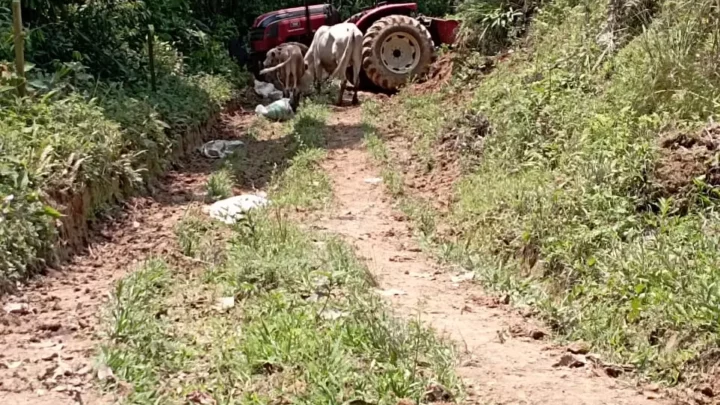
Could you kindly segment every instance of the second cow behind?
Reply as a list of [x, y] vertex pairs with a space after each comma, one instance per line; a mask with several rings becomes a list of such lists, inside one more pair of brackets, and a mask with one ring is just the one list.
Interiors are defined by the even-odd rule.
[[308, 66], [303, 57], [303, 51], [299, 45], [291, 43], [287, 43], [274, 48], [269, 51], [264, 62], [265, 69], [259, 72], [262, 76], [278, 71], [279, 80], [282, 84], [283, 96], [291, 98], [293, 109], [295, 109], [299, 103], [300, 93], [299, 89], [301, 81], [307, 70]]

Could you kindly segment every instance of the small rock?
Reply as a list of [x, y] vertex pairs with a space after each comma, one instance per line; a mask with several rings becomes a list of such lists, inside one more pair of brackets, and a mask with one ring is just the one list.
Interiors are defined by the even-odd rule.
[[234, 297], [230, 296], [232, 297], [222, 297], [217, 300], [216, 307], [219, 310], [224, 311], [233, 308], [235, 305], [235, 301]]
[[20, 361], [15, 361], [17, 362], [4, 363], [4, 364], [6, 368], [11, 370], [19, 368], [22, 364], [24, 362]]
[[532, 330], [529, 334], [529, 338], [530, 337], [535, 340], [540, 340], [544, 339], [547, 335], [548, 334], [544, 331], [537, 329], [536, 330]]
[[55, 332], [61, 329], [62, 328], [62, 324], [58, 322], [47, 322], [49, 323], [44, 323], [38, 326], [39, 330]]
[[588, 354], [590, 352], [591, 346], [589, 343], [582, 341], [578, 341], [573, 343], [568, 346], [567, 351], [573, 354], [577, 354], [584, 355]]
[[709, 385], [705, 384], [707, 385], [700, 386], [698, 389], [699, 392], [708, 397], [713, 398], [715, 395], [713, 388]]
[[101, 381], [115, 380], [114, 379], [115, 377], [113, 372], [111, 368], [106, 365], [103, 364], [98, 367], [97, 374], [97, 378]]
[[453, 396], [446, 388], [439, 384], [431, 384], [426, 390], [424, 397], [426, 402], [450, 402], [453, 400]]
[[553, 364], [553, 367], [561, 367], [576, 368], [583, 367], [585, 363], [585, 359], [575, 355], [571, 354], [564, 354], [557, 363]]
[[623, 368], [618, 366], [613, 365], [609, 365], [604, 367], [605, 374], [612, 378], [618, 378], [624, 372]]
[[29, 305], [25, 303], [8, 303], [3, 308], [5, 312], [10, 314], [17, 315], [25, 315], [29, 313]]
[[470, 271], [465, 273], [461, 275], [455, 276], [451, 278], [451, 282], [454, 283], [461, 283], [467, 281], [473, 280], [475, 276], [474, 272]]
[[369, 184], [373, 184], [374, 185], [382, 183], [382, 178], [374, 177], [376, 178], [368, 178], [364, 179], [364, 182]]

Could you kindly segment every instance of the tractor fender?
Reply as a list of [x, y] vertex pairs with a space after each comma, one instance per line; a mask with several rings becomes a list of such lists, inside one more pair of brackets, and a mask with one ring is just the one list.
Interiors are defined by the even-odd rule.
[[370, 26], [376, 21], [384, 17], [391, 15], [404, 15], [411, 16], [417, 13], [417, 3], [400, 3], [398, 4], [387, 4], [373, 9], [364, 14], [356, 21], [352, 21], [348, 20], [348, 22], [353, 22], [364, 34]]

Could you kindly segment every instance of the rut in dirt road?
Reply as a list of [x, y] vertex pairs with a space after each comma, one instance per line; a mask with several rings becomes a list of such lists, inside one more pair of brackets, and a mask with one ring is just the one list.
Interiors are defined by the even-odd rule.
[[361, 109], [336, 109], [327, 127], [335, 129], [327, 136], [329, 154], [323, 167], [333, 180], [333, 193], [337, 203], [332, 213], [314, 225], [321, 230], [341, 235], [355, 247], [359, 256], [366, 258], [368, 266], [383, 290], [397, 292], [390, 300], [398, 312], [408, 317], [420, 315], [422, 320], [448, 335], [464, 351], [458, 373], [468, 388], [468, 403], [499, 404], [545, 404], [628, 405], [669, 404], [656, 392], [639, 390], [623, 380], [608, 377], [604, 369], [586, 364], [572, 364], [553, 367], [568, 353], [545, 342], [533, 340], [543, 335], [541, 326], [536, 325], [487, 296], [477, 287], [446, 271], [421, 254], [405, 216], [396, 210], [380, 186], [366, 180], [379, 175], [362, 146]]
[[[153, 196], [133, 198], [125, 203], [122, 212], [95, 231], [93, 240], [84, 255], [78, 255], [71, 262], [22, 288], [15, 295], [3, 297], [0, 305], [0, 404], [99, 404], [111, 402], [95, 390], [92, 382], [97, 373], [94, 362], [101, 329], [100, 319], [101, 313], [112, 292], [112, 285], [146, 259], [162, 256], [174, 263], [187, 264], [188, 259], [179, 252], [173, 229], [191, 205], [203, 202], [208, 175], [213, 171], [214, 162], [196, 152], [179, 162], [177, 169], [169, 172], [159, 181]], [[249, 157], [240, 187], [233, 191], [237, 194], [264, 187], [269, 182], [275, 163], [281, 162], [287, 148], [286, 139], [257, 141], [251, 137], [243, 137], [254, 114], [235, 110], [224, 115], [211, 134], [206, 134], [206, 138], [223, 139], [239, 138], [243, 140]]]

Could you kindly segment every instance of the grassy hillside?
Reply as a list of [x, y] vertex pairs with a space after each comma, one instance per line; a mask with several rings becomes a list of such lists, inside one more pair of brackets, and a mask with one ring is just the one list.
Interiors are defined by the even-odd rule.
[[[196, 134], [233, 96], [235, 89], [244, 84], [244, 77], [222, 48], [222, 32], [206, 32], [204, 44], [162, 41], [172, 34], [186, 33], [195, 22], [189, 20], [181, 27], [161, 27], [155, 39], [155, 61], [157, 88], [153, 90], [149, 82], [149, 59], [146, 45], [148, 16], [152, 11], [142, 4], [100, 1], [83, 8], [74, 2], [23, 3], [26, 41], [25, 57], [28, 62], [26, 76], [27, 97], [17, 97], [16, 86], [22, 81], [14, 70], [14, 49], [11, 40], [0, 42], [0, 293], [35, 273], [69, 249], [81, 247], [85, 240], [86, 222], [127, 195], [144, 187], [169, 164], [174, 150], [180, 149], [189, 134]], [[0, 37], [12, 39], [10, 1], [0, 1]], [[180, 10], [168, 9], [152, 14], [156, 18], [169, 20], [182, 14]], [[198, 52], [198, 47], [213, 53], [212, 57]], [[191, 53], [190, 57], [180, 54], [179, 47]]]
[[[470, 0], [465, 2], [464, 51], [456, 60], [454, 82], [438, 93], [401, 95], [388, 119], [374, 123], [380, 129], [391, 127], [394, 134], [403, 133], [415, 146], [414, 153], [428, 161], [423, 170], [438, 173], [437, 150], [446, 150], [450, 138], [464, 163], [462, 178], [456, 184], [453, 201], [442, 223], [455, 234], [434, 234], [440, 255], [477, 271], [487, 285], [510, 293], [515, 301], [535, 305], [556, 331], [569, 339], [586, 339], [613, 360], [630, 363], [655, 378], [676, 382], [706, 367], [720, 336], [720, 274], [717, 158], [719, 133], [711, 118], [718, 112], [720, 9], [715, 1], [600, 1], [570, 0], [514, 2], [515, 12], [504, 2]], [[493, 73], [480, 74], [478, 49], [484, 53], [509, 46], [515, 51], [496, 58]], [[526, 35], [522, 36], [530, 12], [533, 16]]]

